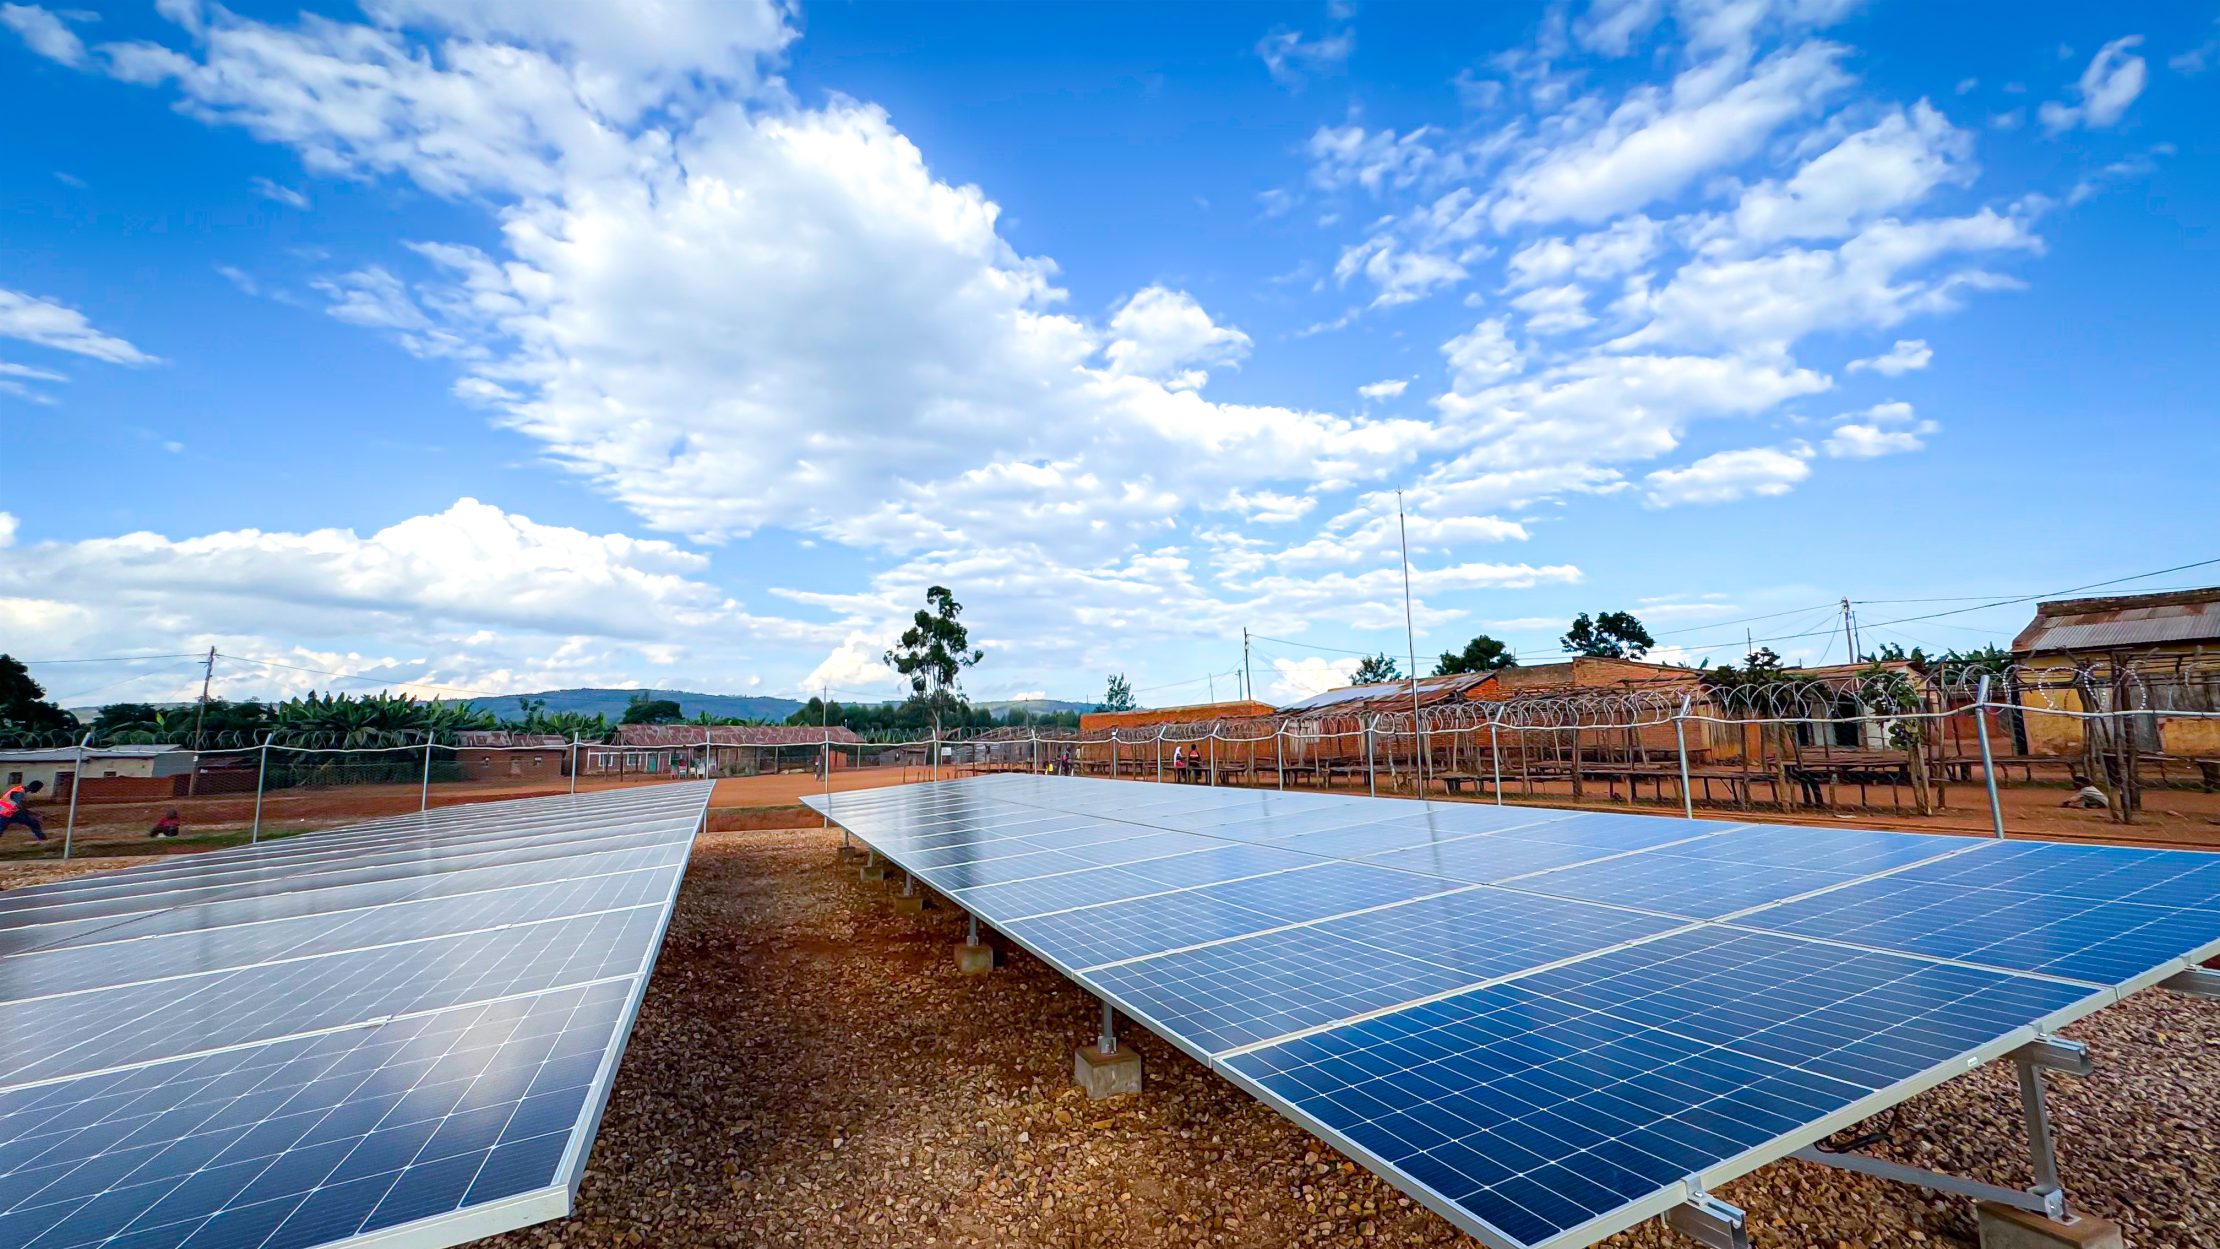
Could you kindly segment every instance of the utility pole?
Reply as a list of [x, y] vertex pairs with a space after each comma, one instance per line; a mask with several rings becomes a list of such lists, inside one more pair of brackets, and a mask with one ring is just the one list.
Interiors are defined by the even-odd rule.
[[1248, 629], [1243, 627], [1243, 646], [1244, 698], [1254, 702], [1253, 671], [1251, 664], [1251, 652]]
[[1841, 610], [1847, 654], [1847, 662], [1856, 663], [1858, 658], [1854, 633], [1850, 600], [1846, 596], [1841, 599]]
[[1423, 800], [1427, 795], [1427, 758], [1426, 739], [1420, 715], [1418, 674], [1416, 661], [1406, 524], [1403, 510], [1402, 493], [1399, 489], [1396, 493], [1406, 620], [1406, 630], [1413, 711], [1413, 731], [1416, 743], [1416, 775], [1418, 796]]
[[197, 788], [197, 780], [200, 769], [198, 756], [202, 746], [205, 714], [209, 700], [216, 649], [212, 644], [204, 663], [204, 681], [197, 710], [193, 740], [194, 759], [188, 782], [188, 796], [193, 795]]

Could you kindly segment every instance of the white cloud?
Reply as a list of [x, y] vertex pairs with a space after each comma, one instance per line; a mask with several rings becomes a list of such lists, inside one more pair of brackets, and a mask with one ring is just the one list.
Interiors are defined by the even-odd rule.
[[1526, 245], [1509, 257], [1508, 268], [1512, 286], [1530, 286], [1577, 277], [1597, 282], [1642, 268], [1659, 250], [1664, 233], [1660, 224], [1639, 213], [1615, 222], [1606, 229], [1572, 238], [1545, 238]]
[[1344, 67], [1354, 49], [1354, 35], [1349, 30], [1308, 40], [1298, 30], [1279, 28], [1265, 35], [1255, 46], [1255, 52], [1264, 62], [1274, 81], [1290, 89], [1298, 89], [1306, 84], [1308, 75], [1337, 73]]
[[1835, 428], [1821, 446], [1829, 456], [1837, 458], [1870, 458], [1919, 450], [1925, 447], [1925, 437], [1940, 431], [1936, 422], [1918, 420], [1912, 404], [1895, 401], [1875, 405]]
[[1274, 678], [1265, 690], [1278, 705], [1287, 705], [1317, 694], [1348, 685], [1361, 660], [1355, 657], [1335, 657], [1307, 656], [1301, 659], [1274, 658], [1272, 662]]
[[1116, 310], [1109, 323], [1111, 340], [1103, 351], [1116, 372], [1178, 382], [1184, 390], [1199, 387], [1205, 378], [1204, 366], [1236, 365], [1250, 351], [1251, 338], [1236, 328], [1219, 326], [1189, 294], [1153, 285], [1138, 292]]
[[1653, 507], [1723, 503], [1747, 498], [1784, 495], [1811, 475], [1806, 456], [1795, 449], [1753, 448], [1716, 453], [1699, 459], [1682, 468], [1659, 470], [1646, 475], [1646, 502]]
[[2171, 68], [2187, 77], [2200, 74], [2216, 59], [2220, 59], [2220, 30], [2216, 30], [2214, 34], [2202, 43], [2169, 58], [2168, 63]]
[[1592, 131], [1579, 139], [1543, 148], [1507, 178], [1489, 213], [1497, 227], [1565, 220], [1596, 223], [1674, 194], [1717, 167], [1745, 159], [1784, 124], [1806, 113], [1850, 81], [1837, 66], [1844, 49], [1816, 41], [1776, 54], [1725, 91], [1708, 90], [1718, 66], [1707, 64], [1688, 69], [1670, 92], [1638, 88]]
[[1379, 234], [1345, 249], [1335, 265], [1336, 282], [1345, 286], [1352, 277], [1362, 276], [1378, 289], [1373, 307], [1388, 307], [1413, 302], [1442, 287], [1453, 285], [1468, 276], [1465, 266], [1444, 255], [1404, 247], [1387, 234]]
[[95, 329], [83, 313], [57, 302], [0, 287], [0, 336], [112, 363], [139, 365], [154, 363], [156, 359], [126, 341]]
[[1574, 27], [1579, 43], [1589, 50], [1615, 57], [1627, 55], [1635, 42], [1657, 24], [1664, 11], [1664, 0], [1595, 0]]
[[259, 196], [299, 210], [307, 210], [311, 205], [307, 195], [300, 190], [279, 184], [267, 178], [258, 176], [250, 179], [250, 188]]
[[1361, 397], [1368, 401], [1378, 401], [1399, 398], [1404, 394], [1409, 384], [1406, 379], [1386, 379], [1361, 386], [1357, 390]]
[[1512, 298], [1511, 304], [1527, 314], [1525, 328], [1531, 334], [1558, 334], [1592, 325], [1596, 319], [1586, 310], [1586, 289], [1576, 284], [1539, 287]]
[[19, 529], [19, 522], [17, 517], [8, 512], [0, 512], [0, 549], [5, 549], [13, 545]]
[[2055, 135], [2074, 128], [2103, 129], [2116, 125], [2145, 87], [2148, 69], [2143, 58], [2130, 52], [2143, 42], [2142, 35], [2129, 35], [2107, 42], [2090, 61], [2074, 88], [2079, 103], [2073, 106], [2054, 101], [2042, 103], [2037, 113], [2048, 134]]
[[1973, 177], [1971, 136], [1956, 129], [1936, 110], [1922, 100], [1910, 110], [1893, 110], [1874, 126], [1850, 135], [1804, 165], [1785, 182], [1764, 182], [1746, 192], [1734, 213], [1733, 225], [1740, 242], [1762, 244], [1780, 240], [1847, 237], [1864, 223], [1922, 200], [1939, 184], [1965, 184]]
[[1338, 127], [1320, 127], [1308, 142], [1311, 184], [1332, 191], [1356, 186], [1375, 194], [1387, 189], [1410, 187], [1436, 172], [1451, 172], [1442, 169], [1443, 158], [1433, 145], [1438, 133], [1424, 125], [1399, 137], [1392, 129], [1373, 131], [1354, 123]]
[[1216, 504], [1217, 509], [1238, 512], [1251, 522], [1263, 524], [1284, 524], [1296, 521], [1313, 510], [1318, 502], [1314, 497], [1290, 495], [1266, 490], [1250, 492], [1232, 490]]
[[0, 5], [0, 22], [20, 37], [31, 51], [64, 65], [77, 66], [85, 62], [86, 50], [81, 38], [54, 13], [35, 5], [9, 3]]
[[1850, 361], [1846, 367], [1851, 372], [1870, 371], [1891, 377], [1896, 377], [1908, 372], [1925, 369], [1931, 361], [1933, 354], [1931, 347], [1922, 339], [1896, 340], [1891, 350], [1878, 356]]

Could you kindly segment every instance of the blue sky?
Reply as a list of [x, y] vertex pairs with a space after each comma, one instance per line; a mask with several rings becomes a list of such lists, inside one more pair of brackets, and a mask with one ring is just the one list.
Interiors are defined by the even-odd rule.
[[[968, 681], [976, 695], [1093, 698], [1113, 670], [1164, 704], [1229, 693], [1248, 626], [1259, 695], [1287, 699], [1333, 682], [1359, 651], [1405, 649], [1392, 492], [1408, 503], [1421, 657], [1489, 631], [1539, 662], [1575, 611], [1632, 608], [1682, 660], [1738, 658], [1745, 629], [1795, 659], [1841, 659], [1828, 605], [1849, 596], [1871, 640], [1941, 648], [2009, 639], [2026, 608], [1958, 609], [2211, 559], [2215, 445], [2220, 8], [1862, 4], [1849, 0], [1648, 0], [1550, 6], [665, 4], [661, 22], [515, 0], [221, 7], [171, 0], [80, 9], [1, 6], [0, 438], [11, 469], [0, 532], [5, 648], [40, 660], [221, 651], [224, 693], [294, 692], [345, 671], [427, 692], [645, 683], [731, 692], [893, 694], [877, 656], [931, 583], [954, 587], [991, 658]], [[171, 659], [38, 667], [65, 699], [185, 697], [198, 671]], [[2121, 583], [2121, 589], [2212, 582], [2211, 568]]]

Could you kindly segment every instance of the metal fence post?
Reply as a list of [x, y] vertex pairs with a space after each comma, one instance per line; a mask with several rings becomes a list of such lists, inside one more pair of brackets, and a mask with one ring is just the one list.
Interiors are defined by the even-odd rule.
[[420, 812], [428, 811], [428, 792], [435, 737], [428, 735], [425, 750], [420, 791]]
[[2006, 836], [2002, 816], [1987, 720], [1985, 713], [1991, 676], [1985, 672], [1978, 682], [1974, 711], [1994, 836], [2000, 840]]
[[932, 731], [930, 744], [929, 775], [929, 782], [938, 782], [938, 765], [940, 758], [940, 738], [938, 726], [936, 724]]
[[1284, 723], [1275, 726], [1273, 741], [1278, 789], [1284, 791], [1286, 787], [1285, 752], [1286, 727]]
[[84, 778], [85, 752], [92, 735], [89, 730], [76, 746], [70, 797], [62, 859], [69, 860], [73, 851], [73, 841], [79, 795]]
[[1680, 780], [1685, 817], [1693, 821], [1693, 806], [1690, 782], [1690, 769], [1685, 736], [1685, 725], [1692, 699], [1690, 695], [1684, 695], [1679, 709], [1674, 718], [1679, 765]]
[[1372, 721], [1365, 721], [1365, 791], [1372, 796], [1381, 796], [1381, 785], [1378, 774], [1372, 770]]
[[578, 775], [580, 766], [579, 747], [579, 734], [574, 731], [570, 745], [569, 753], [570, 759], [569, 793], [574, 796], [577, 791]]
[[250, 830], [250, 844], [258, 843], [271, 739], [265, 735], [260, 752], [253, 820]]
[[1503, 805], [1503, 797], [1499, 742], [1500, 707], [1490, 717], [1489, 727], [1491, 747], [1490, 751], [1493, 792], [1495, 805], [1499, 806]]

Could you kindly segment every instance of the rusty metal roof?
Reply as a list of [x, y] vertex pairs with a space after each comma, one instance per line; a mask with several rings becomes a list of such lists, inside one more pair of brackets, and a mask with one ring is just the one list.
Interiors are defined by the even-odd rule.
[[613, 740], [616, 745], [635, 748], [698, 747], [703, 744], [705, 731], [712, 744], [719, 746], [800, 746], [821, 744], [828, 736], [834, 743], [855, 744], [861, 740], [852, 730], [843, 726], [834, 726], [827, 730], [818, 726], [708, 726], [676, 724], [672, 725], [623, 725], [616, 730]]
[[2039, 604], [2037, 617], [2015, 638], [2012, 650], [2022, 653], [2093, 650], [2153, 645], [2220, 642], [2220, 588], [2174, 594], [2076, 600]]

